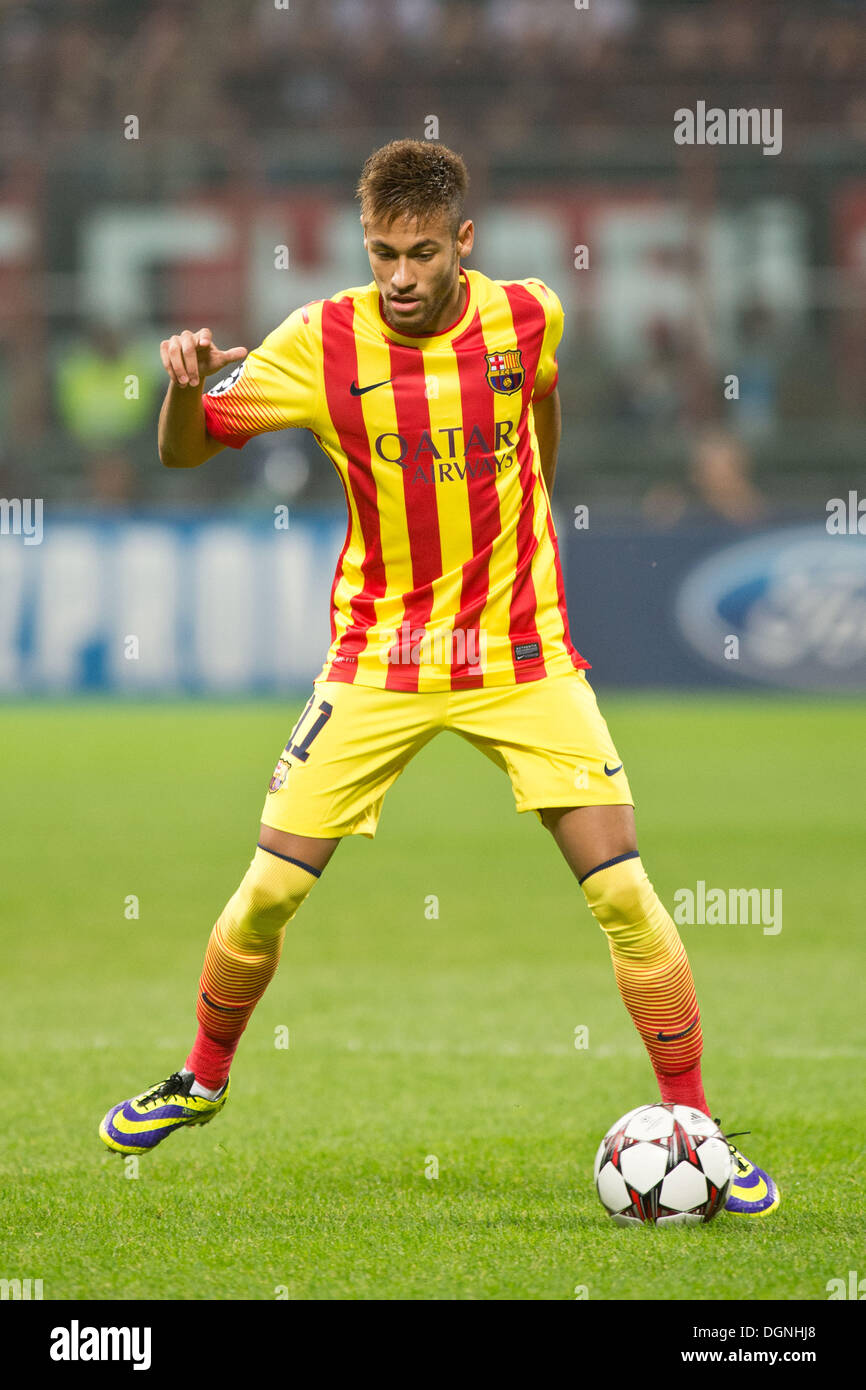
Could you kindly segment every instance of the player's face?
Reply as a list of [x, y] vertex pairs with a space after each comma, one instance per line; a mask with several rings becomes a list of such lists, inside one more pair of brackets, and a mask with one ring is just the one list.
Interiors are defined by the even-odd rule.
[[456, 234], [449, 218], [445, 214], [425, 222], [412, 218], [401, 218], [387, 225], [374, 221], [364, 223], [365, 243], [374, 277], [382, 297], [384, 317], [394, 329], [415, 333], [433, 333], [444, 330], [458, 315], [461, 303], [460, 259], [471, 251], [474, 232], [472, 221], [463, 222]]

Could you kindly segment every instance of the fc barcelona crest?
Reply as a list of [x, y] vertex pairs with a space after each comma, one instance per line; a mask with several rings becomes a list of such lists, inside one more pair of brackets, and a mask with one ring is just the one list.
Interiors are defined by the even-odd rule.
[[499, 393], [509, 395], [521, 389], [525, 376], [520, 349], [509, 349], [504, 351], [486, 355], [487, 381], [493, 390]]
[[277, 792], [284, 786], [290, 769], [290, 765], [285, 758], [280, 757], [275, 769], [269, 785], [269, 793]]

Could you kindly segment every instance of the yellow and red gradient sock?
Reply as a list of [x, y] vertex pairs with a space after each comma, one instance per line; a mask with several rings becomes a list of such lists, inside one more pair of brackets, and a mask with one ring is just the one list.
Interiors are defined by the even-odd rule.
[[648, 1051], [664, 1101], [673, 1101], [709, 1113], [701, 1079], [702, 1031], [694, 984], [685, 948], [675, 926], [649, 880], [636, 851], [599, 865], [580, 880], [588, 905], [608, 938], [616, 981], [622, 997]]
[[287, 922], [292, 919], [321, 872], [300, 862], [257, 847], [247, 873], [215, 924], [206, 951], [197, 1004], [198, 1034], [185, 1066], [194, 1073], [198, 1084], [209, 1090], [221, 1087], [227, 1078], [240, 1038], [278, 966]]

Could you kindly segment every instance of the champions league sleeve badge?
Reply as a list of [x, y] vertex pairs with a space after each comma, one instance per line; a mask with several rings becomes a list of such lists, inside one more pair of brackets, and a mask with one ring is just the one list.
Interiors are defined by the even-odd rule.
[[246, 360], [236, 366], [229, 374], [214, 385], [207, 393], [208, 396], [217, 396], [230, 391], [240, 378], [243, 372]]

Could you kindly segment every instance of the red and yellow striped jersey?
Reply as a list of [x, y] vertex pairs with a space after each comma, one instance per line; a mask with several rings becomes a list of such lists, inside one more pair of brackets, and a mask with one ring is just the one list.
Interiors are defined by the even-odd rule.
[[564, 318], [559, 298], [539, 280], [493, 281], [477, 271], [462, 271], [468, 292], [459, 319], [443, 332], [423, 337], [395, 331], [383, 317], [376, 282], [312, 303], [292, 313], [232, 374], [203, 397], [208, 433], [236, 448], [258, 433], [290, 427], [308, 427], [335, 466], [344, 487], [350, 516], [331, 595], [331, 644], [320, 678], [403, 690], [429, 691], [514, 684], [590, 665], [571, 646], [557, 543], [533, 423], [532, 402], [551, 394], [557, 383], [556, 351]]

